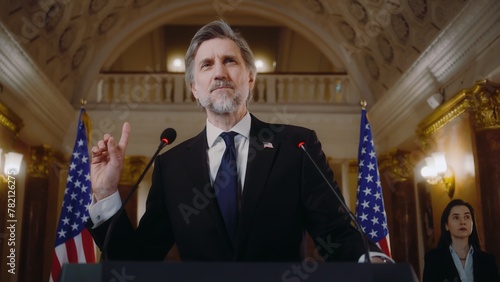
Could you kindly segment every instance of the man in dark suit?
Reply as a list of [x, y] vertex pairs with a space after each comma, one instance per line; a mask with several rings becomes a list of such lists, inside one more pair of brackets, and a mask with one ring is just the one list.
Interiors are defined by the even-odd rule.
[[[260, 121], [247, 111], [247, 102], [255, 81], [256, 70], [252, 53], [246, 42], [223, 21], [215, 21], [205, 26], [196, 33], [186, 54], [186, 83], [199, 103], [207, 112], [207, 125], [201, 133], [171, 149], [157, 158], [145, 213], [135, 231], [125, 213], [119, 218], [111, 236], [108, 252], [109, 259], [162, 260], [173, 244], [177, 245], [182, 261], [296, 261], [301, 259], [301, 244], [305, 231], [309, 232], [315, 241], [319, 253], [327, 260], [348, 261], [363, 261], [364, 248], [361, 236], [350, 224], [350, 219], [314, 165], [297, 145], [304, 141], [310, 154], [336, 190], [340, 193], [315, 133], [308, 129], [289, 125], [271, 124]], [[90, 212], [92, 221], [88, 226], [97, 244], [102, 248], [110, 220], [121, 205], [117, 189], [130, 130], [129, 123], [124, 123], [121, 140], [116, 144], [114, 138], [107, 134], [92, 149], [91, 177], [94, 200]], [[383, 261], [377, 255], [384, 256], [372, 243], [373, 261]]]

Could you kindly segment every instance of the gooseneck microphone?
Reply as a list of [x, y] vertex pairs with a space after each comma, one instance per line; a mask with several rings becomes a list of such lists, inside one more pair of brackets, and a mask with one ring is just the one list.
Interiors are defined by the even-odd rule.
[[329, 187], [333, 192], [336, 198], [340, 203], [344, 209], [348, 214], [350, 218], [354, 223], [356, 228], [360, 234], [364, 245], [365, 257], [365, 263], [371, 263], [369, 253], [369, 248], [367, 239], [358, 221], [353, 214], [349, 209], [345, 203], [342, 198], [334, 188], [330, 182], [323, 173], [319, 167], [309, 153], [306, 148], [306, 142], [299, 142], [298, 147], [302, 149], [311, 161], [317, 170], [323, 178]]
[[118, 218], [120, 217], [124, 210], [126, 205], [130, 200], [134, 193], [138, 188], [140, 183], [151, 166], [159, 153], [166, 145], [170, 145], [176, 140], [177, 134], [175, 130], [171, 128], [166, 128], [162, 133], [160, 137], [161, 141], [156, 151], [150, 161], [125, 199], [122, 204], [119, 210], [117, 211], [109, 225], [106, 235], [102, 250], [102, 261], [108, 260], [108, 256], [107, 251], [110, 238], [115, 225]]

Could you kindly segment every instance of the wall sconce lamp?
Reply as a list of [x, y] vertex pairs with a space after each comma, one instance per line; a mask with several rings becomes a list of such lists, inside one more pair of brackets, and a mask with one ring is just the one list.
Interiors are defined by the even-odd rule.
[[[0, 147], [0, 178], [2, 182], [7, 183], [8, 181], [8, 176], [12, 176], [16, 175], [20, 172], [23, 156], [22, 154], [14, 152], [10, 152], [5, 154], [2, 154], [3, 151]], [[3, 157], [4, 161], [2, 163], [2, 159]], [[2, 164], [3, 166], [3, 171], [2, 168]]]
[[429, 157], [425, 158], [426, 165], [421, 170], [421, 174], [426, 180], [430, 185], [434, 185], [443, 184], [446, 191], [449, 197], [452, 198], [454, 193], [455, 187], [455, 177], [454, 172], [451, 167], [447, 166], [445, 157], [444, 153], [434, 153]]

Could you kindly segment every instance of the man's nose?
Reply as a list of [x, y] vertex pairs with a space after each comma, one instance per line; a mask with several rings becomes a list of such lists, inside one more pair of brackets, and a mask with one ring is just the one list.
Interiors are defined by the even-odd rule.
[[227, 71], [225, 65], [221, 62], [216, 62], [214, 65], [214, 77], [217, 79], [223, 79], [227, 78]]

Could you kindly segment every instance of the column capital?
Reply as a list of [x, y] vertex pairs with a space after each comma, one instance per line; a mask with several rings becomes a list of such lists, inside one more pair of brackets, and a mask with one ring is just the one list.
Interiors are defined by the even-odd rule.
[[[7, 106], [0, 102], [0, 126], [4, 127], [8, 130], [16, 137], [18, 136], [19, 132], [24, 125], [23, 120], [16, 114], [7, 107]], [[2, 85], [0, 85], [0, 93], [2, 93]]]
[[30, 148], [30, 158], [28, 161], [28, 176], [31, 177], [44, 178], [48, 178], [51, 166], [55, 164], [61, 166], [62, 163], [66, 163], [63, 156], [59, 152], [55, 151], [48, 145], [42, 145], [38, 146], [34, 146]]
[[139, 177], [145, 168], [148, 161], [146, 157], [142, 156], [126, 156], [124, 162], [122, 173], [119, 185], [130, 186], [134, 186], [137, 181]]
[[404, 182], [413, 177], [413, 169], [414, 167], [410, 161], [410, 155], [408, 152], [400, 150], [393, 150], [380, 156], [378, 165], [380, 174], [389, 178], [392, 183], [400, 182]]
[[471, 98], [471, 104], [472, 120], [476, 131], [484, 130], [487, 129], [500, 128], [500, 84], [484, 80], [477, 83], [471, 90], [469, 94]]

